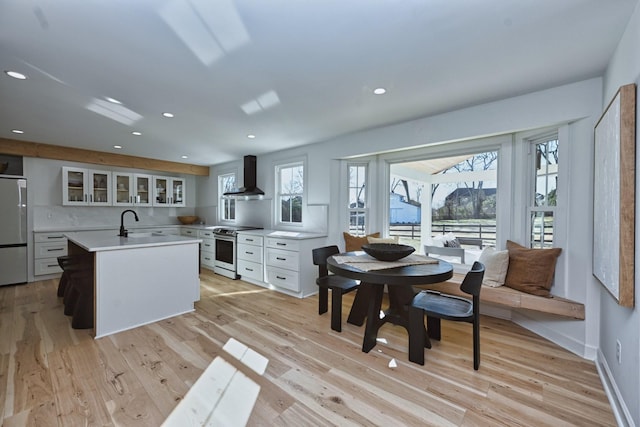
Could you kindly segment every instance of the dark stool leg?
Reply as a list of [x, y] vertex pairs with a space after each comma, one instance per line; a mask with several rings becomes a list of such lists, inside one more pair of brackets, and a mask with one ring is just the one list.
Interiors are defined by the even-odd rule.
[[427, 330], [429, 337], [435, 340], [439, 341], [441, 338], [441, 318], [427, 316]]
[[480, 329], [479, 320], [473, 321], [473, 342], [474, 364], [474, 369], [477, 370], [479, 369], [480, 361]]
[[424, 356], [425, 340], [429, 338], [425, 335], [424, 320], [424, 314], [423, 310], [415, 307], [409, 306], [408, 310], [409, 322], [408, 334], [409, 336], [409, 361], [423, 365], [424, 365]]
[[319, 315], [326, 313], [328, 309], [328, 289], [325, 287], [321, 287], [319, 288], [318, 303], [318, 311]]
[[341, 290], [337, 289], [332, 289], [331, 293], [332, 293], [331, 323], [331, 329], [341, 333], [341, 325], [342, 303], [342, 294]]

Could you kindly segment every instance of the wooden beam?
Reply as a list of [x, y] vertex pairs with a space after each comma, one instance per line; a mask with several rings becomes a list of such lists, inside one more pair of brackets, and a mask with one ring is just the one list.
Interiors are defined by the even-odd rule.
[[204, 166], [159, 160], [141, 157], [118, 154], [75, 148], [45, 144], [34, 142], [0, 138], [0, 154], [14, 155], [39, 158], [71, 161], [109, 166], [115, 166], [167, 172], [203, 176], [209, 176], [209, 166]]

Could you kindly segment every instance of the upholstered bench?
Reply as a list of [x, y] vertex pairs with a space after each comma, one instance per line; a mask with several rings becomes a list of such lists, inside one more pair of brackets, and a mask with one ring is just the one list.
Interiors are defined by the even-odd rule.
[[[521, 291], [504, 286], [496, 287], [483, 286], [480, 295], [480, 301], [510, 308], [523, 309], [552, 314], [569, 318], [581, 320], [585, 320], [585, 311], [584, 304], [567, 299], [555, 296], [548, 297], [532, 295]], [[464, 297], [468, 296], [458, 289], [465, 275], [460, 274], [454, 274], [453, 278], [447, 281], [427, 286], [424, 288]]]

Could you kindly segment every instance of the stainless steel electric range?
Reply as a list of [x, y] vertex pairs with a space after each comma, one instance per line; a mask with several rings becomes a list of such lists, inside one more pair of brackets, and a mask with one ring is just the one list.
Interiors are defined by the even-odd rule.
[[239, 226], [219, 226], [213, 230], [215, 245], [215, 258], [213, 272], [235, 280], [239, 278], [237, 271], [237, 231], [259, 229], [263, 227]]

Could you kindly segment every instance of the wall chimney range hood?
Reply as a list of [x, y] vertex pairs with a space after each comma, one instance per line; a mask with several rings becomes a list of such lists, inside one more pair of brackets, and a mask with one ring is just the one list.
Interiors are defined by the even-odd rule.
[[258, 196], [263, 196], [264, 192], [259, 188], [257, 187], [256, 180], [257, 165], [256, 156], [252, 155], [244, 156], [244, 187], [238, 188], [223, 194], [225, 196], [239, 197]]

